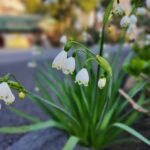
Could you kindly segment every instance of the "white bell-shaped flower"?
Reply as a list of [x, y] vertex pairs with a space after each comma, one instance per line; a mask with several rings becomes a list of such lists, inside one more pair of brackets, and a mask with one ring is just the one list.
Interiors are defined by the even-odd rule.
[[136, 11], [136, 14], [140, 16], [145, 15], [146, 15], [147, 12], [145, 8], [143, 7], [138, 7]]
[[150, 0], [146, 0], [146, 6], [149, 10], [150, 8]]
[[88, 86], [89, 80], [89, 75], [87, 69], [84, 68], [82, 69], [77, 73], [75, 83], [79, 83], [77, 84], [82, 85], [83, 83], [84, 86]]
[[67, 58], [67, 52], [63, 50], [63, 51], [60, 52], [55, 58], [52, 64], [52, 68], [57, 68], [55, 69], [61, 70], [63, 65]]
[[117, 4], [114, 9], [113, 12], [114, 15], [117, 16], [121, 16], [125, 14], [125, 10], [122, 4]]
[[136, 24], [138, 19], [137, 18], [135, 15], [131, 15], [130, 18], [130, 23], [132, 24]]
[[75, 68], [75, 58], [74, 57], [71, 57], [67, 58], [62, 67], [62, 70], [64, 74], [72, 74], [74, 72]]
[[125, 16], [121, 19], [120, 24], [122, 28], [127, 28], [128, 28], [128, 27], [130, 23], [130, 18], [127, 16]]
[[0, 84], [0, 100], [3, 100], [6, 104], [10, 104], [14, 102], [15, 100], [15, 98], [11, 91], [10, 87], [9, 86], [6, 82], [4, 82]]
[[98, 87], [101, 89], [103, 89], [105, 87], [106, 83], [106, 79], [107, 78], [103, 77], [99, 79], [98, 83]]

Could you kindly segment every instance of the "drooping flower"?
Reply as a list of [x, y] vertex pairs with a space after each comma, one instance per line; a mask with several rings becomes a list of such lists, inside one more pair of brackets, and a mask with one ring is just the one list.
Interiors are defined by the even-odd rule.
[[101, 77], [98, 82], [98, 86], [101, 90], [102, 89], [105, 87], [106, 83], [106, 78], [105, 77]]
[[136, 25], [137, 21], [137, 17], [135, 15], [131, 15], [130, 18], [130, 23], [127, 29], [127, 32], [126, 32], [129, 39], [131, 40], [135, 40], [137, 38], [138, 34], [137, 26]]
[[130, 23], [130, 18], [128, 16], [124, 16], [121, 20], [120, 22], [120, 26], [123, 28], [128, 28], [128, 27]]
[[61, 44], [66, 44], [67, 42], [67, 37], [68, 36], [65, 35], [61, 36], [60, 41]]
[[67, 52], [63, 50], [63, 51], [60, 52], [55, 58], [52, 64], [52, 68], [57, 68], [55, 69], [61, 70], [63, 65], [67, 58]]
[[122, 4], [121, 5], [120, 3], [116, 5], [113, 11], [113, 14], [116, 16], [121, 16], [125, 14], [125, 10]]
[[129, 39], [131, 40], [135, 40], [137, 37], [138, 33], [136, 24], [137, 22], [137, 17], [135, 15], [131, 15], [130, 18], [130, 23], [127, 29], [127, 32], [126, 32]]
[[6, 82], [2, 82], [1, 84], [0, 82], [0, 100], [2, 100], [7, 104], [12, 104], [15, 100], [15, 99], [14, 95], [13, 95], [11, 90], [9, 86]]
[[82, 69], [77, 73], [75, 83], [79, 83], [77, 84], [82, 85], [83, 83], [84, 86], [88, 86], [89, 79], [89, 75], [87, 69], [84, 68]]
[[135, 15], [131, 15], [130, 18], [130, 23], [132, 24], [136, 24], [138, 19], [137, 18]]
[[62, 70], [64, 74], [72, 74], [74, 72], [75, 68], [75, 58], [74, 57], [70, 57], [66, 59], [62, 67]]
[[150, 8], [150, 0], [146, 0], [146, 6], [149, 10]]
[[146, 15], [147, 12], [145, 8], [143, 7], [138, 7], [136, 11], [136, 14], [140, 16], [145, 15]]

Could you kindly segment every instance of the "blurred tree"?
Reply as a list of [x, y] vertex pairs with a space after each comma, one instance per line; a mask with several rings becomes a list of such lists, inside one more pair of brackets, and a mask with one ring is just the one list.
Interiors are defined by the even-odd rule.
[[42, 7], [42, 1], [40, 0], [24, 0], [24, 2], [26, 6], [27, 11], [30, 13], [41, 13]]
[[134, 5], [142, 6], [141, 5], [146, 1], [144, 0], [145, 1], [140, 0], [131, 0], [131, 4]]
[[66, 11], [68, 14], [68, 10], [71, 9], [73, 5], [77, 5], [79, 7], [84, 11], [88, 12], [93, 10], [97, 7], [98, 1], [99, 0], [88, 0], [88, 3], [87, 0], [81, 0], [83, 1], [79, 0], [24, 0], [24, 2], [28, 11], [31, 13], [41, 13], [46, 12], [44, 13], [49, 13], [53, 16], [56, 16], [58, 14], [62, 15], [61, 12], [65, 13]]
[[81, 8], [82, 9], [85, 11], [91, 11], [95, 9], [98, 3], [98, 0], [88, 0], [88, 3], [87, 0], [76, 0], [77, 3]]
[[[46, 20], [46, 25], [43, 22], [44, 26], [44, 31], [47, 25], [46, 30], [49, 31], [49, 35], [50, 35], [52, 36], [49, 36], [54, 38], [54, 34], [53, 33], [53, 37], [50, 32], [51, 32], [50, 27], [51, 26], [59, 26], [59, 29], [57, 29], [60, 33], [60, 35], [65, 33], [66, 35], [70, 35], [70, 33], [72, 37], [76, 37], [78, 36], [80, 32], [89, 28], [93, 27], [95, 19], [95, 10], [99, 3], [99, 0], [88, 0], [88, 3], [87, 0], [24, 0], [26, 6], [29, 13], [47, 14], [49, 15], [48, 19], [49, 21], [48, 25]], [[53, 23], [52, 25], [50, 20], [55, 20], [55, 25]], [[79, 29], [75, 29], [75, 24], [77, 28], [81, 27]], [[59, 36], [58, 35], [56, 39], [58, 39]], [[77, 32], [76, 30], [77, 30], [79, 31]], [[63, 33], [62, 31], [63, 29]]]

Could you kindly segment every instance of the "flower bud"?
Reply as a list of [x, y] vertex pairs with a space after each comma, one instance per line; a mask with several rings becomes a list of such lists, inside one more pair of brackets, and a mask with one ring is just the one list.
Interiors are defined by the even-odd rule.
[[26, 95], [25, 94], [24, 92], [20, 92], [19, 91], [18, 96], [22, 101], [24, 99]]
[[105, 87], [106, 83], [106, 78], [105, 77], [101, 77], [98, 82], [98, 86], [101, 90], [102, 89]]
[[113, 29], [112, 26], [109, 26], [108, 28], [108, 32], [111, 33], [112, 33]]

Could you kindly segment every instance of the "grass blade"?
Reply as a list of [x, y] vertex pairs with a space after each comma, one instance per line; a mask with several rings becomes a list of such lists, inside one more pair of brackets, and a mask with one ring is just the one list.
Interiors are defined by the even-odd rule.
[[111, 1], [105, 11], [105, 13], [103, 21], [103, 26], [106, 26], [108, 20], [113, 6], [114, 0], [111, 0]]
[[50, 120], [48, 121], [42, 122], [30, 125], [26, 125], [15, 127], [4, 127], [0, 128], [0, 133], [14, 134], [17, 133], [23, 133], [35, 131], [41, 129], [52, 127], [59, 127], [55, 121]]
[[18, 110], [10, 106], [8, 108], [10, 111], [23, 118], [35, 123], [40, 121], [40, 119], [34, 116], [32, 116], [24, 112]]
[[80, 126], [80, 125], [76, 119], [77, 118], [75, 118], [69, 113], [57, 105], [56, 105], [53, 103], [49, 101], [48, 101], [45, 99], [39, 96], [29, 92], [28, 90], [28, 94], [31, 98], [36, 99], [39, 101], [42, 101], [46, 103], [44, 104], [47, 104], [53, 108], [57, 110], [63, 114], [67, 117], [78, 126]]
[[126, 131], [140, 140], [146, 144], [150, 146], [150, 140], [149, 140], [135, 130], [128, 126], [122, 123], [116, 123], [112, 125], [119, 128], [120, 128]]
[[79, 140], [80, 139], [74, 136], [71, 136], [68, 140], [63, 149], [64, 150], [73, 150], [77, 143], [78, 143]]

